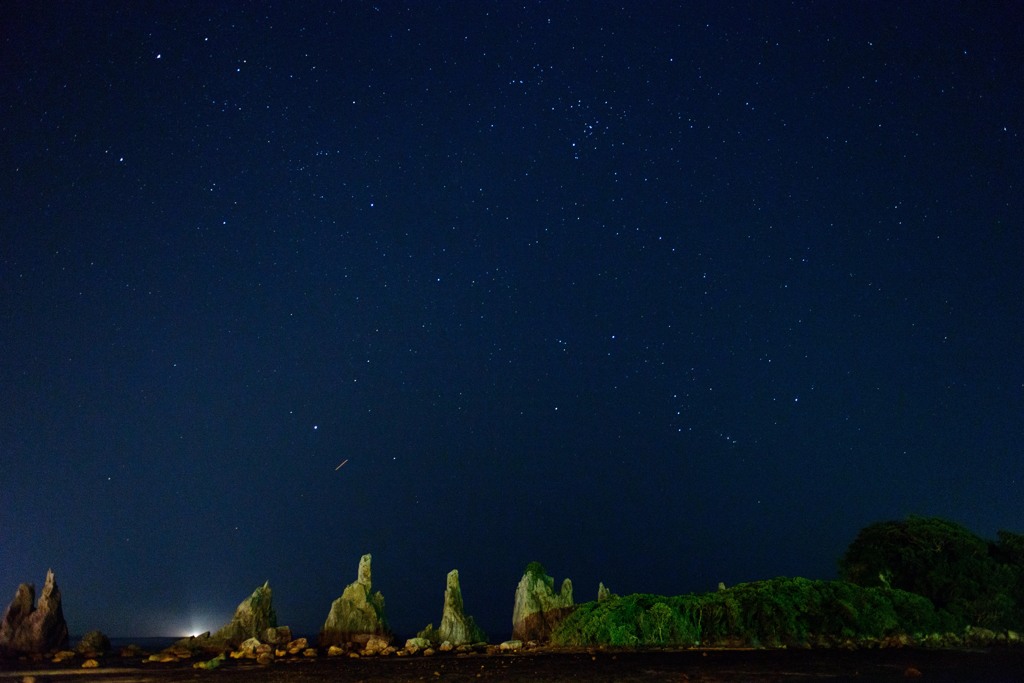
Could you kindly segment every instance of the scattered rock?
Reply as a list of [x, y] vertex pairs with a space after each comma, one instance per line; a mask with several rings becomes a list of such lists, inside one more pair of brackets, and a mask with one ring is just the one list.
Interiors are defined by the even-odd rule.
[[363, 649], [363, 655], [376, 655], [384, 653], [388, 648], [390, 644], [390, 640], [379, 636], [374, 636], [369, 639]]
[[165, 663], [177, 661], [178, 658], [173, 654], [167, 651], [153, 654], [143, 661], [159, 663]]
[[440, 625], [437, 631], [438, 640], [449, 642], [454, 645], [464, 644], [486, 640], [486, 636], [483, 632], [475, 623], [472, 617], [465, 614], [463, 600], [460, 587], [458, 570], [456, 568], [447, 574], [443, 611]]
[[272, 627], [265, 630], [261, 637], [262, 642], [274, 645], [285, 645], [294, 639], [290, 628], [286, 626], [279, 627]]
[[522, 641], [531, 640], [548, 641], [553, 630], [574, 608], [572, 582], [567, 578], [563, 581], [560, 593], [555, 593], [553, 589], [554, 581], [539, 563], [533, 562], [527, 568], [516, 590], [513, 614], [513, 624], [512, 635], [513, 639]]
[[308, 638], [302, 637], [291, 641], [286, 644], [285, 649], [289, 655], [294, 655], [299, 654], [308, 648]]
[[308, 648], [302, 652], [303, 656], [307, 658], [316, 658], [318, 655], [316, 648]]
[[262, 644], [257, 638], [248, 638], [239, 644], [235, 650], [229, 654], [233, 659], [255, 659]]
[[343, 648], [336, 645], [333, 645], [328, 648], [327, 653], [328, 657], [334, 657], [339, 656], [345, 654], [346, 650]]
[[225, 656], [223, 653], [213, 658], [202, 662], [197, 662], [193, 665], [193, 669], [213, 670], [219, 667], [225, 661]]
[[129, 644], [121, 649], [119, 654], [123, 658], [133, 658], [142, 657], [146, 654], [142, 648], [135, 644]]
[[500, 643], [499, 648], [500, 652], [519, 652], [523, 647], [523, 642], [517, 638]]
[[76, 655], [75, 651], [66, 650], [62, 650], [55, 653], [52, 660], [53, 663], [61, 663], [61, 662], [73, 659]]
[[[882, 649], [901, 648], [906, 648], [913, 645], [913, 640], [908, 634], [900, 633], [884, 637], [878, 641], [878, 647]], [[822, 643], [815, 643], [815, 647], [821, 647]]]
[[264, 666], [268, 666], [274, 662], [274, 656], [272, 652], [267, 651], [265, 652], [261, 652], [257, 655], [256, 660], [258, 665]]
[[111, 646], [109, 638], [104, 634], [97, 630], [86, 633], [75, 646], [75, 651], [81, 654], [86, 654], [101, 655], [110, 650]]
[[409, 638], [405, 644], [404, 651], [408, 654], [415, 654], [430, 647], [430, 641], [424, 638]]
[[198, 653], [218, 651], [224, 652], [231, 649], [231, 645], [222, 641], [214, 641], [211, 637], [211, 633], [208, 631], [199, 635], [195, 635], [184, 638], [176, 642], [168, 649], [185, 650]]
[[183, 646], [177, 645], [173, 645], [164, 651], [180, 659], [190, 659], [193, 655], [193, 650]]
[[384, 598], [380, 592], [372, 593], [371, 566], [371, 554], [361, 556], [356, 580], [345, 588], [342, 595], [333, 602], [319, 638], [320, 646], [326, 647], [356, 640], [358, 636], [386, 636], [388, 632], [384, 611]]
[[81, 668], [87, 669], [92, 668], [99, 668], [99, 662], [95, 659], [90, 658], [90, 659], [85, 660], [81, 666]]
[[56, 584], [52, 570], [48, 570], [44, 586], [37, 605], [35, 605], [35, 590], [32, 584], [22, 584], [18, 587], [14, 599], [6, 609], [0, 622], [0, 652], [27, 653], [44, 653], [68, 647], [68, 630], [62, 609], [60, 592]]
[[968, 626], [965, 630], [963, 638], [964, 643], [971, 647], [987, 647], [999, 642], [999, 634], [989, 629], [977, 627], [972, 627]]

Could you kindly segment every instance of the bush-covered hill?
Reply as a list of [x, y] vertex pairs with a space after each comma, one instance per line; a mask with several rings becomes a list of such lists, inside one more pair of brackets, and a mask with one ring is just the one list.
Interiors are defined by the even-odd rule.
[[560, 645], [679, 646], [747, 645], [753, 646], [807, 645], [847, 640], [876, 639], [903, 633], [925, 633], [944, 630], [951, 626], [948, 616], [938, 612], [927, 598], [891, 588], [866, 588], [843, 581], [816, 581], [799, 578], [778, 578], [744, 584], [702, 595], [663, 596], [636, 594], [582, 604], [560, 624], [553, 636], [553, 642]]
[[889, 586], [926, 596], [938, 609], [948, 612], [961, 627], [970, 625], [994, 629], [1021, 629], [1024, 625], [1024, 536], [1006, 531], [999, 531], [997, 541], [986, 540], [954, 522], [938, 518], [910, 517], [905, 520], [880, 522], [864, 528], [851, 544], [840, 562], [840, 577], [863, 586]]
[[904, 636], [916, 639], [932, 634], [983, 628], [1003, 632], [1009, 640], [1024, 627], [1024, 536], [1000, 530], [997, 541], [987, 541], [951, 521], [935, 518], [911, 517], [906, 520], [882, 522], [868, 526], [860, 532], [840, 561], [840, 581], [783, 578], [747, 583], [713, 593], [670, 596], [635, 594], [582, 604], [562, 622], [552, 636], [553, 643], [565, 645], [674, 646], [767, 646], [854, 643]]

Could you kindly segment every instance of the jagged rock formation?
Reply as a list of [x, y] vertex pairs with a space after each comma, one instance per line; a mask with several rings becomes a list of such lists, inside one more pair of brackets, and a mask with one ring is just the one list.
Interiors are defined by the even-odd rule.
[[183, 648], [189, 651], [225, 651], [235, 648], [248, 639], [267, 637], [268, 632], [275, 634], [275, 640], [278, 630], [276, 613], [272, 605], [272, 592], [268, 581], [263, 586], [259, 587], [247, 598], [238, 605], [231, 621], [212, 634], [208, 632], [201, 635], [185, 638], [175, 643], [171, 648]]
[[513, 625], [512, 636], [513, 640], [530, 641], [547, 641], [557, 624], [574, 610], [572, 582], [567, 578], [563, 581], [560, 593], [555, 593], [553, 589], [554, 581], [539, 563], [533, 562], [527, 568], [516, 590], [513, 614]]
[[610, 591], [603, 583], [604, 582], [599, 582], [597, 594], [597, 601], [600, 602], [608, 599], [613, 596]]
[[365, 642], [372, 636], [389, 636], [384, 611], [384, 598], [380, 592], [372, 593], [371, 554], [361, 556], [356, 580], [345, 588], [342, 595], [333, 602], [319, 638], [320, 647], [326, 647], [351, 642]]
[[35, 605], [35, 590], [32, 584], [22, 584], [18, 587], [14, 599], [7, 608], [0, 623], [0, 653], [45, 653], [55, 650], [66, 649], [68, 644], [68, 630], [62, 609], [60, 592], [56, 584], [53, 571], [48, 570], [44, 586], [37, 605]]
[[236, 646], [249, 638], [260, 638], [268, 629], [277, 627], [277, 617], [272, 605], [272, 592], [268, 581], [263, 586], [259, 587], [247, 598], [238, 605], [231, 621], [220, 629], [211, 635], [211, 639], [223, 641], [231, 645]]
[[442, 617], [438, 631], [438, 636], [441, 642], [447, 641], [455, 646], [477, 642], [486, 641], [486, 636], [476, 624], [471, 616], [467, 616], [464, 611], [464, 605], [460, 587], [458, 570], [452, 570], [447, 576]]

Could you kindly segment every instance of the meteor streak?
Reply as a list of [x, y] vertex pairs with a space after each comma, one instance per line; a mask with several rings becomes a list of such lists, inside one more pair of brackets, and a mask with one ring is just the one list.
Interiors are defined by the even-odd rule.
[[339, 470], [340, 468], [348, 462], [348, 459], [344, 459], [335, 469], [335, 471]]

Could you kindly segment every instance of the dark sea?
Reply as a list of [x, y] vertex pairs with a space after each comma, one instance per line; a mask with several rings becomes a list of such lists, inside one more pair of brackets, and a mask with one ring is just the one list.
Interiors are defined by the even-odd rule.
[[[110, 637], [112, 650], [116, 651], [133, 644], [148, 652], [157, 652], [180, 640], [183, 636], [167, 636], [165, 637]], [[71, 647], [75, 647], [81, 637], [73, 637], [69, 639]]]

